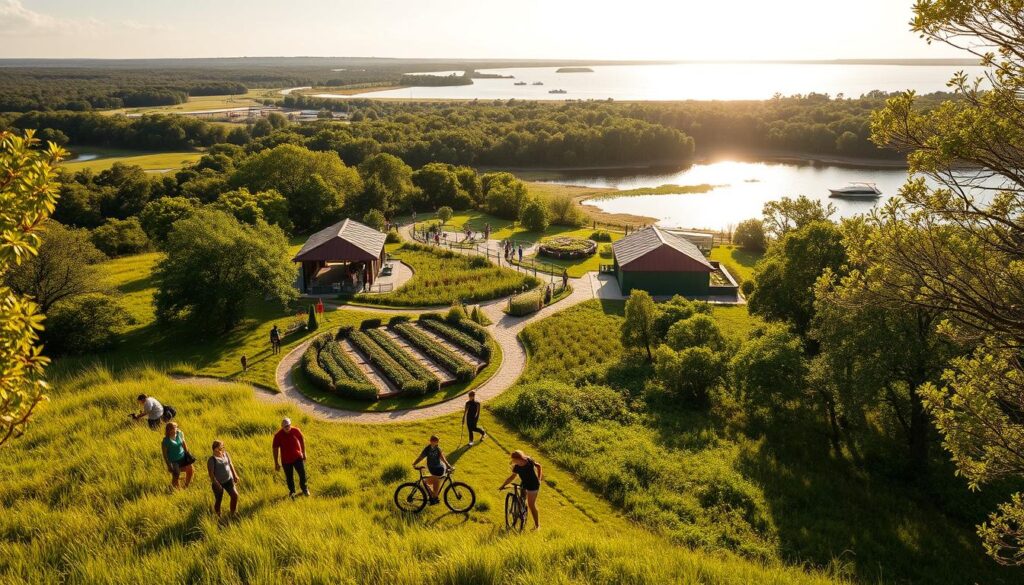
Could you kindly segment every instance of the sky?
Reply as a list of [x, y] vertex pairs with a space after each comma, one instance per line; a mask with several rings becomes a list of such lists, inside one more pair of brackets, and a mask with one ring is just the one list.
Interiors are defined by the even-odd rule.
[[505, 0], [237, 0], [0, 0], [0, 58], [147, 58], [172, 57], [303, 56], [623, 60], [735, 60], [965, 57], [945, 46], [930, 46], [909, 30], [912, 0]]

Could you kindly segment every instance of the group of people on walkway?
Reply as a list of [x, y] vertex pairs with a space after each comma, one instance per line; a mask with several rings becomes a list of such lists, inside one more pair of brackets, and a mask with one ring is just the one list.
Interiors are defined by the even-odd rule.
[[[145, 419], [150, 429], [155, 430], [164, 422], [164, 435], [161, 441], [161, 451], [165, 466], [171, 477], [170, 490], [187, 489], [193, 480], [197, 460], [190, 450], [184, 433], [173, 419], [177, 415], [172, 407], [164, 406], [154, 397], [140, 394], [137, 398], [141, 411], [132, 415], [135, 420]], [[299, 488], [304, 496], [310, 495], [307, 484], [305, 467], [306, 453], [304, 438], [300, 430], [292, 425], [289, 418], [284, 418], [272, 441], [272, 448], [275, 471], [280, 471], [283, 467], [290, 498], [297, 496], [294, 476], [298, 474]], [[229, 510], [232, 515], [236, 514], [239, 500], [240, 477], [223, 440], [215, 439], [211, 446], [211, 454], [207, 460], [207, 470], [214, 498], [213, 511], [216, 516], [221, 517], [222, 502], [225, 494], [229, 496]]]
[[523, 259], [524, 250], [521, 243], [517, 245], [511, 241], [506, 241], [504, 244], [504, 258], [506, 262], [512, 262], [518, 254], [518, 261], [521, 263]]

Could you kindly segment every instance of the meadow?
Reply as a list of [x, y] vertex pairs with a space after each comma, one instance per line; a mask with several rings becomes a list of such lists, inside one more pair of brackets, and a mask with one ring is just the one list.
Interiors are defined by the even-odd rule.
[[[588, 301], [527, 327], [521, 335], [530, 358], [519, 384], [501, 396], [488, 408], [593, 489], [620, 507], [625, 515], [677, 543], [708, 551], [734, 551], [753, 559], [806, 564], [835, 571], [856, 582], [1011, 583], [1017, 575], [990, 563], [975, 540], [973, 525], [984, 517], [984, 497], [971, 496], [940, 460], [928, 485], [913, 485], [879, 460], [858, 465], [831, 454], [812, 404], [769, 421], [752, 420], [727, 390], [717, 394], [710, 410], [684, 405], [653, 383], [651, 366], [623, 349], [618, 336], [624, 306], [622, 302]], [[712, 315], [728, 339], [742, 340], [758, 322], [741, 307], [713, 307]]]
[[72, 161], [60, 163], [60, 168], [73, 172], [88, 170], [99, 172], [107, 169], [118, 163], [138, 166], [147, 171], [151, 172], [177, 170], [200, 159], [203, 152], [195, 151], [155, 152], [85, 146], [75, 149], [78, 154], [99, 155], [94, 159], [76, 162]]
[[356, 301], [363, 303], [401, 307], [425, 307], [451, 304], [456, 301], [471, 303], [495, 299], [537, 284], [535, 279], [495, 265], [483, 257], [471, 257], [418, 244], [406, 244], [393, 252], [392, 257], [409, 265], [414, 271], [413, 277], [401, 288], [393, 292], [381, 294], [360, 294], [355, 297]]

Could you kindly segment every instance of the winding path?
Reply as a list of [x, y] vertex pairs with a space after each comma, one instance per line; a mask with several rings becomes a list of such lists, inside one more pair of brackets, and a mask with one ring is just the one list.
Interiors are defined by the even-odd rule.
[[[572, 293], [556, 303], [526, 317], [513, 317], [501, 312], [508, 299], [500, 299], [480, 304], [481, 309], [492, 322], [487, 328], [502, 350], [502, 362], [497, 372], [475, 389], [477, 399], [482, 402], [492, 399], [513, 386], [526, 367], [527, 355], [517, 335], [529, 324], [543, 319], [555, 313], [596, 297], [595, 291], [599, 290], [596, 273], [589, 273], [581, 278], [570, 279]], [[264, 398], [276, 398], [288, 401], [310, 416], [329, 421], [370, 424], [388, 424], [422, 420], [460, 412], [463, 408], [463, 401], [453, 399], [427, 407], [377, 412], [364, 412], [339, 409], [320, 404], [305, 396], [298, 388], [294, 379], [302, 355], [313, 340], [309, 339], [291, 350], [278, 364], [275, 377], [280, 394], [271, 397], [262, 392]], [[371, 311], [417, 314], [424, 309], [377, 308], [342, 305], [337, 310]], [[402, 226], [403, 237], [411, 241], [409, 226]], [[488, 246], [494, 245], [496, 250], [497, 242], [489, 241]]]

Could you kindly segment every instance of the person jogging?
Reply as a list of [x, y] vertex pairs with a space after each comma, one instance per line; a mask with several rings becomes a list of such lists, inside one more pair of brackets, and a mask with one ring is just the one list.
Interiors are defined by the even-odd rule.
[[543, 478], [542, 466], [530, 457], [520, 450], [515, 450], [510, 454], [512, 474], [504, 481], [498, 491], [502, 490], [518, 476], [522, 488], [525, 492], [527, 504], [533, 518], [535, 530], [539, 529], [539, 515], [536, 503], [540, 488], [540, 483]]
[[275, 434], [272, 445], [275, 471], [279, 471], [283, 465], [290, 497], [295, 498], [295, 489], [294, 474], [297, 473], [299, 478], [299, 486], [304, 496], [310, 495], [307, 485], [305, 465], [306, 453], [303, 435], [299, 429], [292, 426], [289, 418], [283, 418], [281, 425], [281, 429]]
[[467, 427], [469, 438], [469, 446], [474, 446], [474, 433], [479, 433], [481, 443], [486, 435], [486, 431], [479, 427], [478, 424], [481, 407], [481, 403], [475, 399], [475, 391], [468, 392], [468, 399], [465, 405], [463, 415], [463, 422]]

